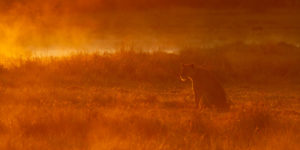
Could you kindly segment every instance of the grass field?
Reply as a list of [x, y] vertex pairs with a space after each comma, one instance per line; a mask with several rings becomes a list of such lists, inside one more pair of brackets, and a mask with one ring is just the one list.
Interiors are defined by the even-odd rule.
[[299, 148], [300, 132], [300, 110], [300, 87], [282, 87], [278, 85], [274, 88], [264, 87], [231, 87], [225, 88], [234, 104], [228, 113], [220, 113], [209, 110], [194, 110], [192, 90], [189, 88], [169, 90], [89, 87], [91, 88], [60, 88], [38, 87], [8, 88], [1, 91], [0, 149], [22, 149], [35, 150], [42, 149], [81, 149], [157, 149], [268, 149], [272, 150], [295, 149]]
[[[271, 52], [264, 46], [243, 46], [248, 51], [243, 51], [243, 60], [241, 54], [234, 50], [227, 51], [223, 49], [222, 53], [216, 49], [205, 51], [184, 50], [177, 54], [158, 52], [150, 53], [126, 51], [122, 51], [111, 54], [81, 54], [60, 58], [53, 57], [43, 58], [20, 59], [10, 64], [2, 65], [0, 73], [0, 149], [11, 150], [21, 149], [26, 150], [88, 150], [111, 149], [167, 149], [242, 150], [246, 149], [267, 150], [297, 150], [300, 146], [300, 92], [298, 58], [299, 48], [280, 44], [268, 46]], [[180, 82], [178, 76], [178, 70], [180, 63], [190, 61], [204, 65], [214, 71], [224, 86], [227, 96], [233, 103], [230, 112], [221, 113], [208, 109], [201, 110], [194, 109], [193, 94], [189, 83]], [[259, 48], [265, 50], [252, 51]], [[235, 46], [236, 50], [242, 46]]]

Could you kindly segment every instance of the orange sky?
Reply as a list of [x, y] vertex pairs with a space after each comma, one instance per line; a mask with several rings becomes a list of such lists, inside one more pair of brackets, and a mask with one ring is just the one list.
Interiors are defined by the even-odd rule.
[[[298, 28], [299, 23], [291, 21], [298, 16], [293, 11], [297, 9], [299, 2], [295, 0], [280, 1], [262, 0], [249, 2], [237, 0], [213, 0], [209, 1], [201, 0], [188, 0], [184, 1], [178, 0], [29, 0], [0, 0], [0, 55], [26, 55], [36, 49], [63, 48], [76, 48], [80, 49], [99, 48], [108, 48], [126, 42], [138, 45], [173, 45], [178, 42], [184, 46], [187, 42], [192, 43], [207, 42], [226, 39], [230, 36], [238, 39], [242, 36], [249, 36], [247, 32], [229, 29], [237, 26], [241, 26], [240, 23], [230, 22], [224, 26], [225, 31], [219, 31], [220, 17], [220, 12], [212, 17], [210, 13], [202, 13], [202, 10], [222, 10], [226, 11], [234, 9], [259, 16], [255, 13], [265, 14], [269, 10], [285, 7], [293, 13], [293, 16], [283, 16], [283, 18], [292, 18], [285, 21], [284, 27]], [[214, 29], [218, 29], [219, 37], [208, 37]], [[282, 35], [285, 37], [298, 39], [297, 33], [294, 35]], [[238, 16], [234, 19], [243, 23], [245, 17]], [[246, 20], [252, 22], [265, 23], [260, 19]], [[276, 39], [284, 32], [270, 36]], [[281, 20], [275, 19], [267, 22], [280, 22]], [[254, 26], [249, 28], [256, 28], [255, 24]]]

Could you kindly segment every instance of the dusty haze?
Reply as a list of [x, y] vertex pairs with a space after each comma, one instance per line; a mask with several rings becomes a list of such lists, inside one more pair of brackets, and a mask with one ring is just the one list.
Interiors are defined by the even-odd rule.
[[234, 0], [222, 1], [218, 0], [206, 1], [202, 1], [190, 0], [186, 1], [154, 0], [143, 1], [133, 0], [127, 0], [123, 1], [119, 0], [67, 0], [63, 1], [57, 0], [49, 0], [43, 1], [35, 0], [31, 1], [19, 0], [4, 0], [0, 2], [0, 35], [0, 54], [7, 56], [31, 56], [33, 51], [70, 50], [110, 50], [125, 46], [132, 46], [146, 50], [153, 49], [165, 49], [172, 50], [184, 47], [211, 47], [217, 45], [239, 41], [247, 43], [276, 42], [286, 42], [299, 46], [300, 32], [299, 10], [300, 6], [299, 2], [294, 0], [282, 1], [275, 1], [268, 0], [247, 2]]
[[[153, 150], [275, 150], [298, 150], [300, 146], [300, 27], [300, 0], [294, 0], [132, 0], [0, 0], [0, 150], [130, 150], [134, 149]], [[193, 64], [201, 67], [210, 72], [204, 75], [223, 87], [226, 94], [226, 98], [232, 102], [229, 110], [224, 112], [217, 111], [213, 108], [196, 109], [194, 95], [191, 82], [181, 82], [179, 77], [181, 64]], [[203, 88], [199, 92], [204, 95], [213, 95], [223, 89], [212, 82], [200, 83], [196, 82]]]

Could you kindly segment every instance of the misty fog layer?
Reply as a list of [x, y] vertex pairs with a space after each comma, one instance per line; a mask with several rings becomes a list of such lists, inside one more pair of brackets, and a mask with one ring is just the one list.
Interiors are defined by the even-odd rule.
[[166, 0], [160, 1], [156, 0], [144, 1], [130, 0], [126, 1], [116, 0], [111, 1], [107, 0], [94, 0], [84, 1], [82, 0], [70, 1], [51, 0], [41, 1], [36, 0], [30, 1], [5, 0], [0, 2], [0, 54], [5, 56], [20, 55], [30, 56], [35, 51], [44, 51], [55, 49], [55, 51], [70, 49], [74, 50], [109, 50], [125, 46], [133, 46], [136, 48], [145, 50], [158, 49], [166, 50], [184, 47], [211, 47], [217, 45], [239, 41], [247, 43], [280, 42], [286, 42], [299, 46], [300, 40], [300, 28], [299, 11], [297, 10], [298, 2], [291, 0], [283, 2], [272, 2], [268, 0], [238, 3], [234, 0], [230, 0], [226, 2], [216, 0], [209, 2], [191, 0], [184, 2], [178, 0], [174, 1]]

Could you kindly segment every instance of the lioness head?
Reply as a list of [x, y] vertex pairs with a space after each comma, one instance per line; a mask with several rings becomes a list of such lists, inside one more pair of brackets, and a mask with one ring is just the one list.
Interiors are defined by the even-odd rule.
[[183, 81], [185, 81], [191, 77], [193, 76], [195, 66], [193, 65], [195, 64], [182, 64], [181, 69], [180, 75], [180, 79]]

